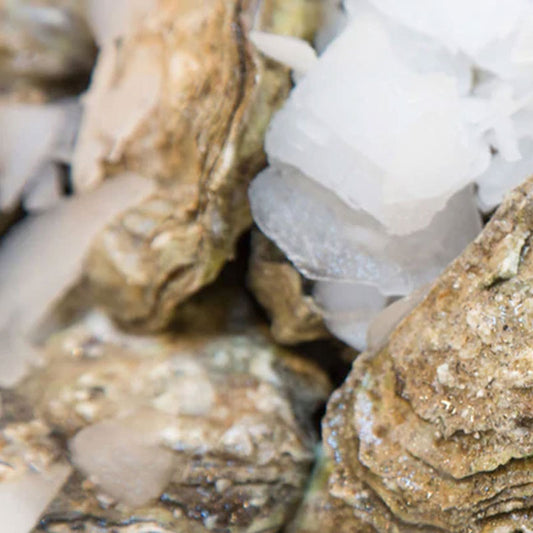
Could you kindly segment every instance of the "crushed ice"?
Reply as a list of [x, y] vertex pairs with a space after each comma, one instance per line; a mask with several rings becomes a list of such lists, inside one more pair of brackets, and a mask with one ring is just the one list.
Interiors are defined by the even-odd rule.
[[[257, 224], [286, 254], [307, 278], [318, 280], [316, 295], [331, 331], [361, 350], [365, 345], [365, 331], [370, 320], [393, 298], [405, 295], [433, 279], [481, 230], [479, 211], [490, 212], [507, 192], [533, 172], [533, 1], [513, 0], [504, 3], [497, 0], [433, 0], [430, 6], [423, 0], [345, 0], [341, 11], [332, 4], [324, 32], [319, 33], [318, 60], [310, 63], [285, 104], [272, 121], [265, 142], [270, 166], [257, 177], [250, 190], [252, 209]], [[298, 64], [299, 56], [286, 64]]]

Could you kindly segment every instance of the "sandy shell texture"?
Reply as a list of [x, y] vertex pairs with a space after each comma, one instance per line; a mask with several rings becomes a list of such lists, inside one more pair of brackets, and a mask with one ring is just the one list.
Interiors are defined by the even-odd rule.
[[30, 376], [14, 391], [1, 391], [4, 412], [0, 429], [0, 465], [7, 465], [0, 481], [10, 481], [23, 475], [30, 467], [41, 472], [56, 464], [73, 463], [72, 474], [42, 516], [35, 530], [59, 533], [64, 531], [109, 532], [148, 531], [170, 531], [174, 532], [227, 531], [235, 532], [278, 531], [302, 496], [314, 456], [315, 437], [310, 417], [329, 392], [329, 381], [316, 366], [265, 341], [259, 334], [164, 337], [131, 336], [114, 329], [102, 315], [95, 314], [51, 338], [47, 346], [47, 365]]
[[530, 430], [533, 411], [531, 350], [533, 310], [531, 305], [533, 258], [529, 243], [533, 222], [533, 180], [529, 180], [509, 195], [481, 234], [433, 285], [425, 299], [395, 330], [384, 348], [374, 353], [368, 352], [357, 359], [346, 382], [331, 398], [324, 424], [326, 450], [333, 464], [330, 479], [330, 494], [352, 508], [356, 516], [380, 532], [437, 531], [466, 532], [496, 532], [527, 531], [533, 527], [533, 441]]

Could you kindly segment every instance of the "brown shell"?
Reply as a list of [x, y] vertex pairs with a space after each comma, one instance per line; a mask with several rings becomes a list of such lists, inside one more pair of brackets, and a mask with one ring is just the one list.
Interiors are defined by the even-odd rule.
[[80, 92], [86, 84], [96, 56], [96, 47], [85, 19], [84, 0], [18, 0], [14, 2], [7, 0], [0, 0], [0, 92], [4, 93], [9, 92], [10, 99], [20, 101], [39, 101]]
[[311, 481], [308, 486], [305, 496], [294, 518], [286, 529], [286, 533], [323, 533], [327, 532], [342, 533], [375, 533], [375, 529], [370, 525], [357, 518], [353, 509], [341, 500], [331, 496], [328, 491], [328, 479], [331, 473], [331, 465], [329, 460], [321, 456], [317, 462]]
[[133, 524], [153, 524], [151, 531], [189, 532], [215, 530], [243, 533], [250, 531], [277, 531], [302, 495], [313, 458], [314, 435], [310, 428], [312, 413], [329, 392], [329, 381], [314, 365], [268, 343], [258, 334], [206, 337], [134, 337], [118, 332], [100, 338], [89, 325], [79, 324], [54, 337], [49, 344], [47, 365], [18, 386], [17, 394], [34, 408], [35, 416], [61, 441], [69, 440], [80, 432], [100, 424], [125, 424], [142, 434], [158, 434], [158, 447], [173, 454], [170, 481], [159, 498], [137, 507], [110, 497], [103, 488], [76, 472], [43, 516], [37, 531], [58, 532], [76, 530], [95, 532], [134, 531]]
[[[312, 30], [310, 15], [317, 6], [304, 0], [279, 1], [227, 0], [157, 0], [155, 8], [113, 48], [104, 47], [87, 100], [87, 107], [74, 162], [75, 181], [80, 187], [91, 186], [120, 172], [131, 171], [156, 180], [158, 188], [152, 198], [128, 210], [100, 234], [93, 246], [86, 263], [86, 272], [99, 302], [122, 324], [143, 329], [158, 330], [172, 319], [176, 306], [215, 278], [226, 261], [233, 256], [236, 240], [251, 222], [247, 198], [247, 184], [265, 163], [263, 136], [272, 113], [281, 105], [291, 86], [288, 69], [261, 57], [245, 36], [252, 26], [263, 30], [305, 36]], [[136, 104], [147, 109], [128, 109], [125, 123], [103, 126], [102, 116], [114, 112], [109, 103], [115, 93], [131, 95], [144, 90], [148, 94]], [[149, 88], [139, 85], [139, 76]]]
[[[533, 528], [533, 436], [530, 425], [533, 419], [532, 306], [533, 258], [529, 243], [533, 222], [533, 180], [529, 180], [509, 195], [481, 234], [433, 285], [424, 300], [395, 330], [384, 349], [358, 357], [348, 379], [330, 401], [324, 427], [328, 453], [334, 464], [329, 491], [354, 509], [357, 516], [380, 532], [430, 531], [473, 532], [521, 531], [520, 527]], [[362, 503], [367, 494], [372, 504]]]

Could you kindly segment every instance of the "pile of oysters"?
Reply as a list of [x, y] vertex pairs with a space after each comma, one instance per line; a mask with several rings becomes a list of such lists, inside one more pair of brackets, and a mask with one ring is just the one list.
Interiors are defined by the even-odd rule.
[[430, 287], [374, 325], [369, 351], [358, 355], [331, 337], [302, 277], [277, 247], [252, 226], [247, 196], [249, 182], [264, 166], [263, 138], [270, 119], [291, 90], [291, 70], [258, 52], [249, 38], [250, 31], [263, 31], [310, 40], [321, 22], [326, 3], [315, 0], [118, 0], [111, 10], [104, 0], [0, 0], [0, 132], [5, 146], [15, 146], [14, 133], [43, 141], [20, 166], [0, 145], [0, 425], [0, 531], [7, 533], [197, 533], [209, 531], [230, 533], [425, 533], [529, 533], [533, 531], [533, 322], [533, 179], [508, 196], [476, 239]]

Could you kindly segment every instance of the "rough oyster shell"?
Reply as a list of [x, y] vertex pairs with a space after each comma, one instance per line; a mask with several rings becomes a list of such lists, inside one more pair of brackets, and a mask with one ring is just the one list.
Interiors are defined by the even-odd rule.
[[[77, 528], [90, 532], [128, 531], [157, 531], [189, 532], [215, 530], [238, 532], [277, 531], [301, 497], [313, 457], [314, 436], [310, 426], [311, 415], [319, 402], [324, 401], [329, 389], [328, 381], [316, 367], [304, 360], [276, 348], [257, 335], [173, 338], [132, 336], [117, 331], [100, 315], [92, 315], [83, 323], [55, 336], [48, 344], [49, 359], [46, 366], [29, 377], [17, 388], [17, 395], [34, 408], [35, 416], [60, 440], [68, 440], [72, 459], [78, 468], [43, 517], [36, 531], [61, 532]], [[115, 478], [153, 478], [154, 461], [144, 464], [154, 453], [156, 458], [166, 454], [170, 459], [156, 485], [160, 491], [135, 501], [136, 486], [126, 490]], [[97, 461], [108, 461], [113, 448], [123, 451], [127, 465], [121, 475], [106, 476]], [[127, 432], [129, 447], [113, 442], [113, 433]], [[139, 453], [138, 439], [149, 456]], [[138, 464], [131, 465], [129, 455], [138, 458]], [[89, 444], [90, 454], [82, 449]]]
[[11, 533], [26, 533], [33, 527], [43, 509], [52, 501], [55, 495], [68, 478], [72, 469], [62, 452], [61, 444], [44, 422], [35, 417], [32, 407], [16, 392], [0, 388], [0, 521], [3, 531]]
[[533, 317], [531, 301], [533, 262], [529, 241], [533, 225], [533, 180], [529, 180], [509, 195], [481, 234], [433, 285], [422, 303], [396, 328], [385, 347], [374, 353], [368, 352], [358, 358], [346, 382], [331, 398], [324, 424], [326, 448], [333, 465], [329, 493], [352, 508], [356, 516], [380, 532], [444, 531], [469, 532], [528, 531], [533, 525], [533, 438], [530, 425], [533, 415], [531, 347], [533, 342], [530, 324]]
[[246, 38], [250, 27], [304, 37], [312, 32], [315, 3], [302, 0], [232, 1], [211, 0], [204, 2], [158, 0], [151, 11], [117, 42], [104, 45], [86, 101], [86, 110], [74, 159], [74, 180], [78, 190], [89, 188], [126, 169], [156, 180], [159, 189], [150, 199], [127, 211], [101, 233], [90, 252], [85, 269], [99, 301], [121, 324], [157, 330], [169, 322], [176, 306], [200, 288], [214, 279], [227, 259], [232, 257], [236, 240], [251, 221], [246, 194], [248, 182], [264, 164], [263, 135], [272, 113], [283, 101], [290, 87], [288, 69], [262, 57]]

